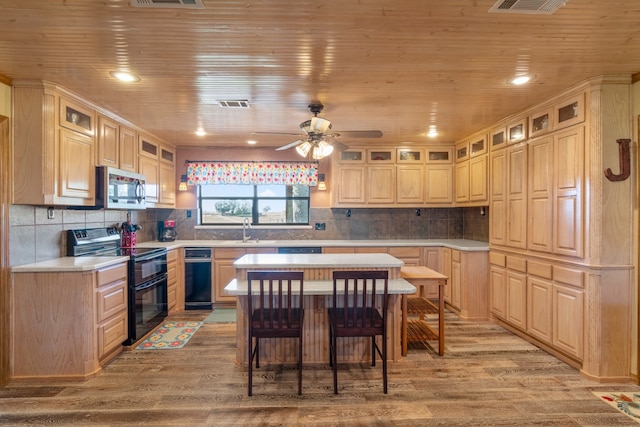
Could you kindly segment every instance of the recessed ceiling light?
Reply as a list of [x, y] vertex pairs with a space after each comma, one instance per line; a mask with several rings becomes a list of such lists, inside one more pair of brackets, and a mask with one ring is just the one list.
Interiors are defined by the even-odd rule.
[[531, 79], [531, 77], [527, 75], [522, 75], [524, 76], [519, 76], [514, 78], [509, 82], [514, 85], [522, 85], [528, 83]]
[[194, 132], [198, 136], [205, 136], [207, 134], [205, 130], [201, 128], [200, 128]]
[[137, 75], [124, 71], [112, 71], [111, 70], [110, 75], [119, 80], [125, 82], [137, 82], [141, 80]]
[[435, 125], [431, 125], [430, 124], [429, 129], [426, 135], [429, 137], [433, 138], [437, 136], [438, 134], [437, 130]]
[[252, 145], [258, 144], [257, 143], [257, 141], [253, 140], [247, 140], [247, 144]]

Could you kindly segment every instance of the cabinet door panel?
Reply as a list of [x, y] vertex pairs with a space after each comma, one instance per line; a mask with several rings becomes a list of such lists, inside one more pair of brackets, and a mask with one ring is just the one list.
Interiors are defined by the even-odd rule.
[[527, 332], [531, 335], [549, 344], [552, 344], [552, 325], [553, 317], [552, 306], [553, 302], [552, 287], [552, 282], [534, 277], [529, 277], [527, 284], [528, 297], [527, 302]]
[[426, 203], [453, 203], [453, 169], [451, 165], [426, 165]]
[[518, 146], [510, 147], [508, 151], [508, 180], [507, 191], [509, 223], [507, 230], [507, 245], [518, 248], [526, 248], [527, 226], [526, 228], [527, 218], [527, 145], [520, 145]]
[[98, 121], [98, 151], [97, 165], [115, 167], [119, 167], [119, 128], [118, 123], [104, 116], [99, 116]]
[[120, 154], [119, 160], [121, 169], [133, 172], [137, 172], [137, 154], [138, 150], [137, 141], [137, 135], [134, 130], [121, 126], [120, 129], [120, 136], [119, 140], [120, 146], [119, 150]]
[[480, 201], [487, 200], [487, 155], [482, 155], [482, 156], [469, 160], [469, 172], [470, 176], [469, 187], [469, 199], [472, 201]]
[[345, 204], [353, 203], [356, 204], [364, 204], [365, 200], [365, 190], [364, 167], [343, 167], [338, 169], [338, 202]]
[[464, 202], [469, 201], [469, 165], [468, 161], [464, 161], [455, 165], [455, 202]]
[[375, 167], [367, 167], [367, 173], [368, 177], [367, 184], [367, 203], [373, 204], [378, 203], [393, 203], [395, 199], [393, 183], [395, 182], [395, 166], [377, 166]]
[[527, 306], [526, 301], [526, 275], [508, 270], [507, 277], [507, 320], [510, 324], [523, 330], [526, 330], [526, 318], [527, 320], [526, 310]]
[[553, 142], [552, 137], [530, 143], [529, 152], [528, 189], [529, 195], [528, 229], [527, 244], [529, 249], [549, 253], [552, 249], [552, 236], [553, 230], [552, 226], [553, 190]]
[[580, 359], [583, 357], [583, 309], [583, 292], [576, 289], [560, 286], [554, 284], [553, 289], [553, 344], [560, 349]]
[[490, 219], [491, 224], [490, 229], [490, 243], [500, 245], [506, 245], [506, 230], [507, 224], [506, 211], [507, 213], [506, 202], [503, 200], [495, 200], [491, 202]]
[[146, 179], [145, 186], [146, 203], [158, 204], [160, 191], [159, 182], [159, 164], [157, 159], [144, 156], [139, 156], [139, 173], [145, 176]]
[[424, 167], [420, 165], [414, 165], [410, 166], [396, 166], [396, 203], [416, 203], [420, 204], [424, 202]]
[[554, 178], [555, 190], [553, 236], [553, 252], [557, 254], [582, 257], [583, 253], [583, 240], [582, 197], [584, 173], [584, 129], [580, 127], [561, 133], [555, 137], [554, 146]]
[[173, 207], [175, 204], [175, 169], [172, 164], [160, 163], [159, 166], [159, 203]]
[[506, 296], [506, 269], [496, 266], [491, 266], [490, 271], [490, 310], [492, 314], [501, 318], [506, 319], [507, 315]]
[[95, 149], [93, 139], [77, 133], [65, 130], [60, 130], [60, 196], [65, 197], [72, 197], [93, 200], [95, 199]]

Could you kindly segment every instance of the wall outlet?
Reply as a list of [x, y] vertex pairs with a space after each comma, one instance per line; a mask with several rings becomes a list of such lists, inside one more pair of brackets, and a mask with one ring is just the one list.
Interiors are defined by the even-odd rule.
[[324, 223], [315, 223], [315, 230], [326, 230], [326, 224]]
[[191, 215], [191, 210], [187, 210], [186, 215], [187, 218], [191, 218], [192, 214]]

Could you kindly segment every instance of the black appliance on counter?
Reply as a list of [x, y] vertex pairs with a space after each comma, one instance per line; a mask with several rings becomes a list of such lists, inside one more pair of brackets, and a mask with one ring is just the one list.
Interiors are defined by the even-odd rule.
[[163, 221], [158, 221], [158, 240], [162, 242], [168, 242], [175, 241], [177, 234], [175, 227], [177, 226], [175, 220], [165, 220]]
[[121, 239], [118, 229], [114, 227], [74, 230], [67, 230], [67, 256], [129, 256], [128, 269], [128, 339], [122, 344], [131, 345], [140, 339], [158, 325], [163, 322], [168, 314], [167, 297], [167, 248], [122, 248], [120, 244]]

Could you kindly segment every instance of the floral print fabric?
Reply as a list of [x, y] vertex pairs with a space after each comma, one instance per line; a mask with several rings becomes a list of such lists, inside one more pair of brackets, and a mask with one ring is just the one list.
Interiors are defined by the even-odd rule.
[[191, 185], [214, 184], [273, 184], [296, 185], [317, 186], [318, 164], [311, 162], [243, 162], [221, 161], [219, 162], [189, 162], [187, 168], [187, 184]]

